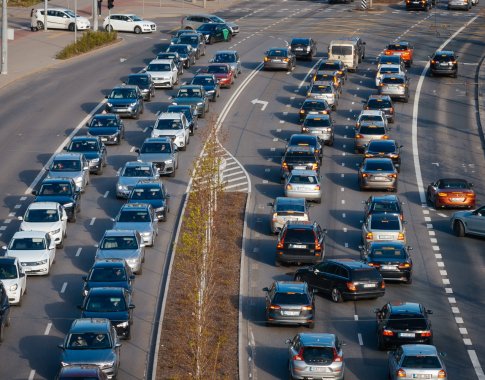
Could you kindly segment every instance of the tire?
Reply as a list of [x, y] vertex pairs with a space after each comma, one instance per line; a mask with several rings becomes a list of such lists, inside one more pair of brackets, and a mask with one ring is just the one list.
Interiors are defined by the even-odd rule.
[[322, 201], [320, 197], [319, 199], [315, 200], [315, 203], [320, 204], [321, 204]]
[[215, 43], [215, 39], [212, 35], [211, 37], [210, 35], [208, 43], [211, 45]]
[[105, 28], [106, 31], [110, 33], [113, 32], [113, 28], [112, 26], [108, 24]]
[[62, 249], [64, 246], [64, 241], [62, 240], [59, 244], [58, 243], [56, 247], [60, 249]]
[[413, 280], [411, 275], [409, 275], [405, 282], [405, 283], [409, 285], [412, 284]]
[[43, 22], [39, 21], [37, 21], [37, 30], [42, 30], [44, 29], [44, 25]]
[[68, 29], [69, 31], [74, 32], [75, 30], [75, 25], [76, 24], [73, 23], [69, 24]]
[[142, 31], [140, 27], [138, 26], [137, 25], [134, 29], [134, 33], [137, 34], [141, 34]]
[[73, 223], [75, 223], [77, 219], [76, 211], [75, 210], [71, 218], [68, 219], [68, 222]]
[[141, 275], [143, 272], [143, 268], [141, 264], [140, 268], [136, 273], [136, 275]]
[[175, 177], [175, 171], [176, 170], [172, 171], [169, 175], [171, 177]]
[[309, 322], [306, 327], [310, 329], [314, 329], [315, 325], [313, 321], [311, 322]]
[[343, 302], [342, 296], [340, 291], [336, 288], [334, 287], [331, 292], [331, 298], [333, 302], [338, 303], [339, 303]]
[[456, 236], [459, 237], [464, 237], [465, 235], [465, 231], [463, 223], [460, 221], [455, 221], [453, 226], [453, 230]]
[[133, 119], [138, 120], [140, 115], [140, 112], [136, 112], [136, 113], [133, 117]]
[[206, 110], [204, 109], [201, 114], [200, 117], [200, 118], [204, 119], [206, 115]]

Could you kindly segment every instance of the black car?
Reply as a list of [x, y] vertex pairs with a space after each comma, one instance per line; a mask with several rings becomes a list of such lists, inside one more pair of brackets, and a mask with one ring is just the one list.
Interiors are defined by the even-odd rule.
[[231, 28], [227, 25], [223, 23], [204, 23], [197, 28], [197, 32], [199, 32], [203, 34], [205, 38], [206, 43], [211, 44], [217, 42], [226, 41], [230, 41], [232, 37]]
[[141, 181], [134, 186], [128, 198], [128, 203], [146, 203], [151, 205], [155, 213], [156, 218], [160, 221], [166, 221], [168, 212], [170, 211], [168, 201], [170, 196], [167, 192], [163, 183], [151, 181]]
[[201, 56], [205, 56], [206, 52], [205, 42], [205, 38], [200, 38], [200, 33], [194, 32], [190, 33], [184, 33], [173, 43], [178, 44], [187, 44], [192, 46], [195, 51], [195, 56], [198, 60]]
[[124, 124], [122, 120], [119, 115], [106, 113], [107, 114], [98, 114], [94, 115], [91, 119], [86, 125], [88, 129], [87, 136], [99, 136], [104, 144], [115, 144], [120, 145], [125, 136], [125, 131]]
[[167, 49], [166, 52], [171, 53], [175, 52], [178, 53], [180, 60], [182, 61], [185, 68], [189, 68], [190, 66], [195, 64], [196, 60], [195, 54], [195, 50], [190, 46], [192, 45], [182, 44], [172, 44], [174, 45], [170, 45]]
[[378, 196], [370, 196], [367, 200], [362, 202], [365, 204], [364, 211], [364, 221], [370, 215], [374, 213], [394, 213], [400, 215], [401, 220], [404, 220], [403, 213], [403, 204], [397, 195], [382, 195]]
[[149, 73], [135, 73], [129, 75], [127, 79], [126, 84], [130, 85], [134, 85], [138, 86], [144, 98], [144, 100], [149, 101], [155, 96], [155, 88], [154, 83]]
[[431, 0], [406, 0], [405, 3], [406, 6], [406, 10], [422, 10], [427, 11], [431, 9], [432, 8], [432, 4]]
[[126, 289], [121, 287], [96, 287], [90, 289], [83, 302], [79, 307], [82, 311], [80, 318], [92, 318], [97, 319], [102, 318], [106, 318], [110, 320], [120, 338], [131, 339], [131, 326], [133, 322], [133, 310], [136, 306], [132, 304], [132, 293]]
[[322, 262], [312, 266], [298, 269], [293, 277], [297, 281], [303, 281], [307, 282], [310, 288], [330, 295], [332, 300], [337, 303], [347, 300], [355, 300], [367, 298], [377, 298], [385, 295], [385, 283], [381, 275], [376, 268], [370, 266], [359, 261], [348, 259], [325, 259]]
[[77, 215], [80, 211], [81, 201], [81, 191], [77, 188], [73, 179], [71, 178], [45, 178], [41, 184], [39, 190], [33, 190], [32, 194], [36, 196], [33, 202], [56, 202], [61, 204], [64, 208], [67, 214], [69, 222], [75, 222]]
[[289, 72], [295, 69], [296, 63], [296, 58], [292, 51], [288, 48], [279, 48], [275, 47], [267, 50], [264, 57], [263, 62], [263, 70], [285, 70]]
[[296, 147], [299, 146], [308, 146], [314, 149], [315, 155], [316, 153], [319, 158], [321, 164], [323, 157], [323, 147], [318, 137], [312, 135], [306, 134], [293, 134], [290, 138], [287, 145], [285, 150], [289, 150], [287, 149], [294, 146]]
[[71, 139], [70, 144], [63, 148], [65, 151], [73, 153], [80, 153], [84, 155], [89, 164], [90, 173], [95, 173], [100, 176], [103, 172], [103, 168], [107, 166], [107, 151], [99, 136], [76, 136]]
[[181, 76], [184, 72], [184, 62], [180, 59], [180, 55], [176, 52], [161, 52], [157, 54], [156, 59], [172, 59], [177, 68], [178, 72], [178, 76]]
[[105, 98], [107, 99], [105, 106], [105, 111], [109, 113], [115, 113], [121, 116], [127, 116], [138, 120], [140, 114], [144, 113], [144, 107], [143, 96], [138, 86], [128, 85], [116, 86]]
[[347, 79], [347, 77], [348, 73], [347, 68], [343, 62], [339, 60], [332, 60], [322, 59], [316, 68], [315, 72], [326, 71], [332, 72], [336, 72], [338, 77], [341, 79], [343, 85]]
[[364, 109], [369, 110], [378, 110], [383, 111], [389, 123], [394, 123], [394, 117], [395, 111], [393, 105], [392, 98], [388, 95], [370, 95], [364, 106]]
[[378, 269], [382, 276], [386, 280], [394, 280], [403, 281], [408, 284], [412, 284], [412, 277], [413, 263], [409, 253], [412, 247], [407, 246], [402, 242], [371, 242], [367, 247], [361, 246], [361, 258], [363, 262]]
[[331, 108], [325, 99], [305, 99], [305, 101], [303, 102], [299, 111], [299, 122], [303, 122], [308, 114], [330, 114]]
[[320, 159], [319, 154], [315, 152], [313, 148], [309, 146], [293, 146], [295, 147], [290, 147], [286, 150], [282, 159], [281, 168], [281, 173], [280, 178], [283, 182], [293, 169], [307, 170], [311, 170], [316, 171], [319, 175], [320, 167]]
[[196, 74], [193, 78], [190, 84], [197, 85], [202, 85], [204, 88], [208, 96], [210, 101], [215, 102], [220, 95], [220, 85], [216, 77], [212, 74]]
[[317, 45], [315, 41], [311, 38], [293, 38], [290, 44], [290, 49], [297, 59], [300, 58], [305, 58], [311, 60], [313, 59], [317, 52]]
[[0, 280], [0, 344], [4, 339], [5, 333], [4, 329], [10, 325], [10, 306], [8, 296], [5, 288], [2, 282]]
[[86, 276], [81, 277], [84, 281], [83, 286], [82, 295], [86, 296], [91, 288], [100, 287], [118, 287], [123, 288], [131, 292], [133, 291], [133, 285], [135, 277], [130, 268], [124, 259], [119, 259], [114, 258], [110, 259], [104, 259], [96, 260]]
[[285, 281], [275, 281], [270, 288], [266, 287], [262, 289], [266, 294], [265, 301], [266, 305], [265, 320], [268, 325], [276, 324], [287, 325], [305, 325], [310, 328], [314, 327], [315, 310], [314, 297], [307, 284], [303, 282]]
[[390, 158], [393, 162], [398, 172], [400, 172], [401, 164], [401, 149], [403, 146], [398, 144], [395, 140], [371, 140], [366, 146], [364, 150], [364, 158], [372, 158], [383, 157]]
[[433, 333], [429, 316], [433, 310], [426, 309], [422, 304], [409, 302], [399, 302], [397, 303], [388, 303], [379, 309], [375, 309], [377, 326], [378, 342], [378, 348], [381, 350], [386, 350], [391, 347], [394, 348], [404, 344], [426, 344], [431, 345], [433, 341]]
[[167, 109], [167, 112], [172, 112], [176, 113], [183, 112], [189, 124], [190, 135], [194, 135], [194, 131], [198, 128], [198, 117], [197, 113], [196, 108], [190, 105], [169, 105]]
[[318, 223], [305, 221], [287, 221], [281, 230], [278, 236], [278, 241], [276, 247], [275, 265], [278, 266], [282, 263], [307, 263], [316, 263], [321, 262], [325, 254], [325, 242], [326, 230], [322, 229]]
[[434, 55], [431, 57], [430, 64], [430, 75], [450, 75], [456, 78], [458, 74], [458, 66], [457, 57], [453, 51], [436, 51]]

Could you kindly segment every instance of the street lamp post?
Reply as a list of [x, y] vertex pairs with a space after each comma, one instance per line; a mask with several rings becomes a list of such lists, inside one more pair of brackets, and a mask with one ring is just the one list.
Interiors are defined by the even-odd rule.
[[2, 75], [6, 75], [8, 72], [7, 60], [8, 56], [8, 46], [7, 48], [8, 40], [8, 31], [7, 8], [7, 0], [2, 0], [2, 51], [1, 64], [2, 62], [1, 73]]
[[74, 16], [75, 21], [74, 26], [74, 43], [76, 43], [77, 39], [77, 0], [74, 0], [74, 12], [75, 18]]
[[47, 12], [48, 4], [48, 0], [45, 0], [44, 3], [44, 31], [47, 31]]

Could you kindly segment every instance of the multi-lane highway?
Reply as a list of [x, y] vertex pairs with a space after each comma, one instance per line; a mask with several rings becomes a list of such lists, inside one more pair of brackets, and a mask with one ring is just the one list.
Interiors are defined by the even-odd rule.
[[[398, 195], [405, 201], [408, 241], [413, 247], [414, 281], [412, 285], [389, 284], [383, 299], [335, 304], [323, 296], [317, 296], [317, 318], [315, 331], [336, 333], [347, 343], [344, 349], [348, 379], [380, 379], [386, 377], [386, 353], [377, 350], [373, 309], [390, 300], [419, 301], [434, 311], [432, 318], [436, 346], [447, 353], [445, 360], [451, 379], [477, 379], [469, 351], [474, 352], [484, 365], [485, 351], [482, 317], [485, 305], [484, 284], [483, 239], [454, 237], [447, 222], [452, 211], [436, 211], [422, 204], [418, 185], [445, 176], [464, 177], [474, 183], [480, 201], [485, 197], [482, 179], [485, 173], [483, 135], [479, 130], [475, 101], [476, 69], [483, 54], [484, 16], [473, 19], [484, 7], [480, 4], [469, 12], [447, 11], [443, 4], [429, 12], [404, 12], [402, 4], [383, 6], [372, 12], [355, 11], [355, 4], [328, 5], [325, 1], [247, 1], [220, 15], [240, 23], [241, 33], [231, 42], [211, 46], [197, 65], [204, 65], [215, 50], [231, 47], [239, 51], [244, 70], [232, 90], [223, 90], [219, 101], [211, 106], [211, 113], [220, 113], [232, 93], [248, 78], [252, 77], [227, 114], [224, 125], [226, 148], [244, 165], [252, 181], [246, 237], [242, 295], [241, 379], [287, 378], [287, 356], [285, 340], [305, 328], [265, 326], [263, 288], [274, 280], [291, 279], [294, 267], [274, 267], [275, 237], [269, 235], [269, 202], [284, 192], [279, 181], [279, 162], [286, 138], [299, 130], [296, 113], [306, 93], [307, 76], [315, 62], [299, 61], [294, 72], [262, 72], [257, 69], [268, 46], [283, 46], [294, 36], [311, 36], [318, 42], [320, 58], [332, 38], [358, 33], [366, 42], [366, 59], [346, 84], [335, 115], [336, 138], [334, 147], [325, 147], [322, 174], [324, 200], [310, 209], [312, 217], [328, 230], [326, 257], [358, 257], [363, 200], [375, 192], [359, 192], [356, 174], [361, 157], [353, 153], [353, 123], [367, 96], [374, 92], [374, 59], [387, 44], [398, 38], [415, 43], [414, 67], [410, 68], [412, 95], [409, 104], [396, 103], [396, 121], [390, 133], [405, 147]], [[25, 194], [45, 164], [72, 131], [94, 110], [107, 92], [126, 75], [140, 70], [167, 42], [158, 34], [150, 36], [126, 35], [123, 42], [104, 51], [68, 62], [60, 68], [43, 72], [1, 91], [0, 163], [2, 170], [0, 181], [3, 200], [0, 210], [0, 239], [6, 244], [19, 226], [17, 218], [33, 198]], [[126, 141], [122, 146], [108, 147], [109, 166], [102, 176], [91, 176], [91, 184], [83, 197], [81, 214], [77, 222], [69, 225], [65, 249], [59, 250], [50, 277], [28, 278], [28, 292], [22, 306], [12, 309], [12, 323], [1, 346], [0, 379], [52, 379], [58, 369], [59, 344], [73, 319], [81, 314], [76, 307], [81, 301], [81, 277], [92, 266], [96, 244], [122, 204], [114, 195], [117, 170], [128, 160], [137, 159], [132, 147], [139, 147], [158, 112], [166, 106], [173, 91], [159, 91], [139, 121], [126, 120]], [[196, 133], [182, 159], [175, 179], [164, 179], [172, 196], [169, 220], [163, 224], [156, 246], [148, 250], [144, 271], [135, 282], [133, 338], [122, 346], [120, 379], [145, 379], [159, 294], [166, 261], [193, 158], [198, 156], [201, 146], [200, 133]], [[460, 56], [459, 78], [423, 78], [418, 104], [414, 102], [418, 83], [429, 56], [444, 42]], [[163, 19], [163, 29], [168, 30], [179, 26], [179, 20]], [[268, 102], [266, 108], [253, 100]]]

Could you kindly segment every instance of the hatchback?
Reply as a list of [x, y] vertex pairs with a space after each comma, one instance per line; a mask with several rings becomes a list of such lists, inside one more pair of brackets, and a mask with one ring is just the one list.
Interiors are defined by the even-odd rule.
[[96, 260], [86, 276], [82, 276], [83, 282], [82, 296], [86, 296], [91, 288], [100, 287], [120, 287], [132, 292], [133, 290], [133, 285], [135, 277], [132, 273], [131, 269], [124, 259], [117, 259], [114, 258], [110, 259], [102, 259]]
[[367, 200], [362, 202], [365, 206], [364, 205], [365, 220], [370, 214], [377, 213], [394, 213], [400, 215], [401, 220], [404, 220], [403, 211], [403, 207], [402, 207], [405, 203], [401, 201], [397, 195], [379, 195], [377, 196], [370, 196]]
[[116, 198], [128, 198], [129, 195], [134, 186], [140, 181], [144, 180], [159, 181], [159, 174], [158, 170], [153, 163], [147, 163], [135, 161], [125, 163], [124, 167], [120, 170], [118, 180], [116, 186]]
[[387, 190], [397, 192], [398, 186], [398, 173], [391, 159], [389, 158], [365, 158], [359, 169], [358, 176], [358, 182], [360, 190], [369, 189], [376, 189]]
[[47, 8], [47, 16], [45, 16], [45, 8], [33, 10], [32, 21], [31, 28], [35, 28], [38, 30], [43, 30], [45, 20], [47, 20], [47, 29], [63, 29], [71, 31], [80, 30], [89, 30], [91, 26], [88, 18], [77, 15], [72, 10], [63, 8]]
[[297, 59], [300, 58], [305, 58], [311, 61], [317, 53], [317, 43], [311, 38], [299, 38], [293, 38], [290, 43], [290, 49]]
[[395, 75], [404, 74], [405, 72], [401, 67], [400, 65], [382, 64], [384, 65], [380, 65], [380, 67], [376, 74], [375, 83], [377, 88], [380, 85], [382, 76], [385, 74], [391, 74]]
[[168, 212], [170, 211], [169, 204], [169, 200], [170, 196], [167, 192], [164, 184], [159, 181], [139, 181], [134, 187], [128, 198], [128, 203], [145, 203], [151, 205], [155, 213], [156, 218], [160, 221], [166, 221]]
[[178, 84], [178, 70], [176, 65], [173, 60], [169, 59], [155, 59], [150, 62], [144, 71], [151, 76], [153, 81], [156, 88], [166, 88], [173, 89], [174, 85]]
[[365, 147], [364, 152], [364, 158], [390, 158], [395, 166], [397, 171], [400, 172], [401, 166], [401, 149], [403, 146], [398, 144], [395, 140], [376, 140], [372, 139]]
[[3, 257], [0, 257], [0, 281], [3, 285], [7, 294], [10, 305], [21, 305], [23, 296], [27, 290], [27, 277], [21, 264], [18, 257], [12, 257], [7, 256]]
[[85, 192], [86, 188], [90, 181], [89, 173], [90, 173], [89, 163], [82, 153], [58, 153], [53, 158], [48, 170], [46, 178], [71, 178], [75, 181], [76, 186], [81, 192]]
[[285, 196], [291, 198], [302, 198], [313, 201], [317, 203], [321, 203], [322, 197], [322, 190], [319, 175], [314, 170], [300, 170], [294, 169], [290, 173], [286, 178], [284, 186]]
[[158, 234], [158, 224], [152, 207], [150, 204], [142, 203], [127, 203], [122, 206], [118, 214], [114, 220], [113, 230], [137, 230], [141, 236], [145, 246], [153, 246], [155, 242], [155, 239]]
[[426, 196], [428, 201], [437, 209], [446, 207], [449, 208], [455, 208], [464, 207], [472, 209], [476, 207], [476, 195], [472, 184], [466, 180], [455, 178], [442, 178], [428, 185]]
[[98, 114], [94, 115], [91, 119], [86, 125], [88, 129], [87, 135], [92, 136], [99, 136], [104, 144], [113, 144], [120, 145], [125, 136], [125, 131], [124, 124], [119, 115], [115, 114], [105, 113], [107, 114]]
[[345, 367], [342, 347], [344, 344], [335, 334], [323, 333], [298, 333], [293, 339], [289, 339], [285, 342], [289, 345], [288, 353], [289, 353], [289, 371], [291, 379], [327, 379], [344, 380], [344, 375]]
[[355, 128], [354, 143], [354, 149], [356, 153], [363, 153], [369, 143], [373, 140], [387, 140], [389, 137], [389, 128], [386, 127], [386, 125], [380, 125], [370, 121], [361, 121], [358, 127]]
[[392, 242], [396, 241], [404, 243], [406, 242], [406, 231], [404, 225], [406, 222], [402, 221], [398, 214], [378, 213], [372, 213], [364, 222], [362, 225], [362, 241], [366, 247], [372, 242], [382, 241], [383, 242]]
[[105, 106], [105, 111], [108, 113], [113, 113], [137, 119], [144, 111], [143, 95], [138, 86], [128, 85], [114, 87], [109, 94], [104, 97], [107, 99]]
[[270, 204], [272, 206], [271, 215], [271, 222], [270, 227], [272, 233], [278, 233], [287, 221], [291, 220], [294, 221], [309, 221], [309, 208], [305, 199], [303, 198], [299, 198], [277, 197], [274, 202]]
[[79, 153], [83, 154], [88, 163], [90, 173], [94, 173], [100, 176], [103, 172], [103, 168], [107, 166], [107, 151], [99, 136], [74, 136], [68, 145], [64, 147], [64, 150], [71, 153]]
[[446, 368], [442, 358], [444, 354], [438, 352], [435, 346], [422, 344], [406, 344], [399, 347], [394, 351], [388, 352], [388, 363], [389, 379], [394, 380], [436, 379], [448, 380]]
[[269, 48], [265, 53], [263, 61], [263, 70], [276, 69], [282, 69], [287, 71], [291, 71], [295, 68], [296, 64], [296, 58], [294, 54], [287, 48]]
[[381, 78], [378, 90], [379, 95], [389, 95], [393, 99], [402, 99], [406, 104], [409, 100], [409, 78], [404, 74], [383, 74]]
[[156, 32], [156, 24], [151, 21], [145, 20], [134, 14], [111, 14], [104, 19], [103, 26], [104, 30], [109, 32], [113, 31], [132, 32], [136, 34]]
[[365, 104], [364, 107], [365, 110], [378, 110], [383, 111], [389, 123], [394, 123], [395, 112], [392, 100], [388, 95], [370, 95]]
[[362, 110], [357, 118], [356, 123], [356, 127], [359, 127], [361, 123], [366, 122], [370, 122], [374, 124], [375, 125], [382, 125], [386, 126], [387, 124], [387, 119], [386, 115], [383, 110], [367, 109], [363, 109], [365, 110]]

